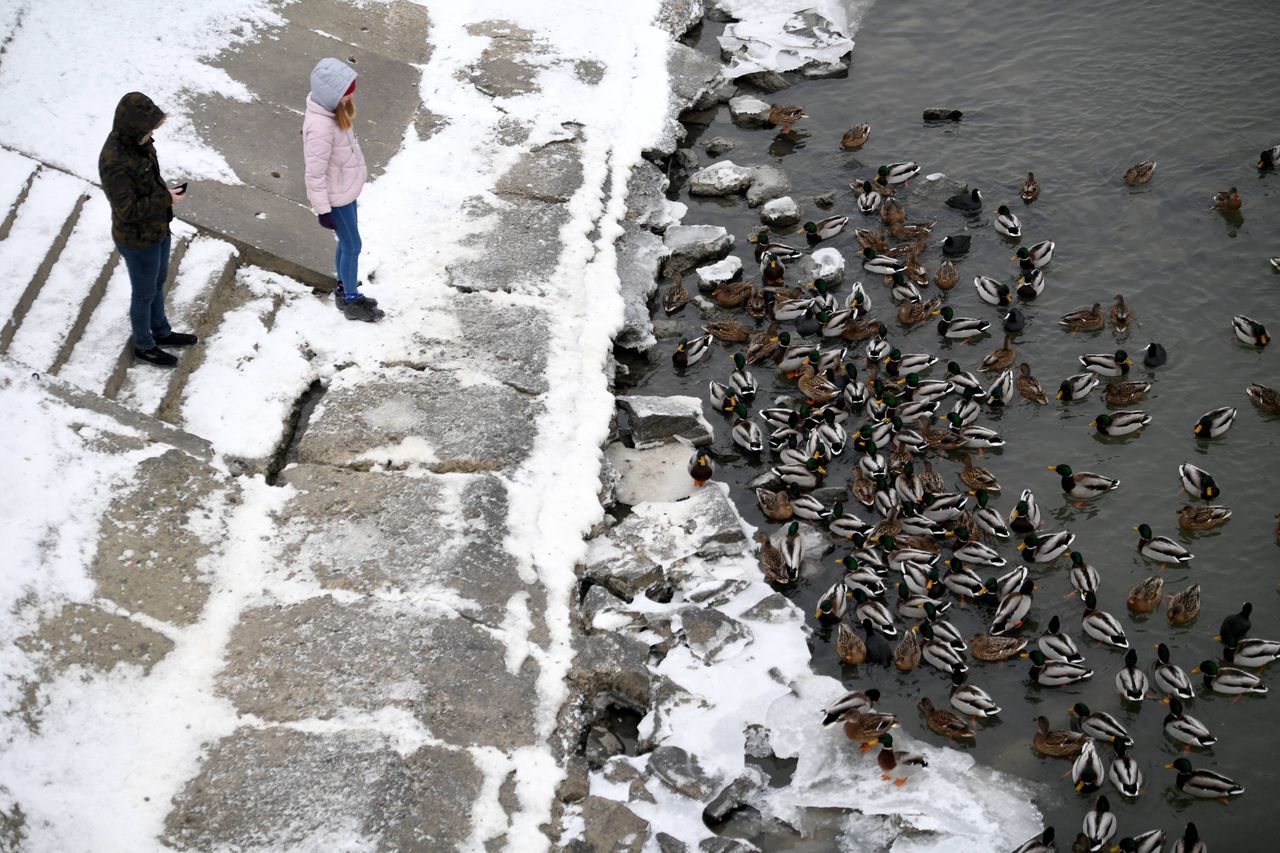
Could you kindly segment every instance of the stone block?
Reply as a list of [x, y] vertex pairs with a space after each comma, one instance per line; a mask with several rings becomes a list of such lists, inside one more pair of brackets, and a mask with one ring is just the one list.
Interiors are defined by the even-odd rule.
[[574, 663], [568, 676], [584, 695], [591, 697], [607, 693], [642, 713], [647, 709], [650, 692], [650, 675], [648, 667], [649, 648], [644, 642], [627, 635], [603, 631], [576, 638]]
[[677, 276], [705, 263], [717, 260], [727, 255], [731, 249], [734, 241], [732, 236], [721, 226], [699, 225], [669, 226], [664, 235], [664, 242], [670, 253], [664, 265], [664, 275]]
[[736, 165], [731, 161], [726, 160], [714, 163], [692, 174], [687, 185], [692, 196], [728, 196], [744, 191], [752, 183], [752, 171], [748, 168]]
[[735, 656], [752, 641], [751, 632], [745, 625], [713, 608], [693, 605], [680, 608], [679, 613], [686, 642], [694, 656], [709, 664]]
[[708, 140], [705, 144], [704, 149], [708, 156], [716, 157], [728, 152], [737, 147], [737, 142], [726, 137], [718, 136]]
[[583, 181], [583, 171], [579, 144], [572, 141], [556, 141], [524, 153], [510, 169], [496, 182], [495, 191], [499, 196], [516, 196], [548, 202], [566, 203], [580, 187]]
[[451, 850], [469, 838], [471, 810], [480, 793], [483, 777], [465, 752], [427, 745], [403, 757], [375, 736], [363, 733], [314, 734], [280, 728], [243, 727], [211, 745], [197, 773], [174, 798], [160, 841], [177, 849], [260, 849], [264, 843], [283, 849], [333, 849], [352, 836], [373, 840], [378, 850]]
[[74, 665], [107, 673], [121, 664], [139, 666], [144, 675], [149, 674], [153, 666], [173, 648], [174, 644], [169, 638], [126, 617], [109, 613], [95, 606], [84, 604], [68, 604], [55, 614], [42, 619], [35, 632], [18, 639], [15, 644], [25, 652], [42, 656], [42, 670], [61, 672]]
[[[299, 462], [368, 468], [375, 464], [398, 466], [411, 462], [423, 464], [438, 473], [472, 473], [513, 468], [527, 457], [533, 442], [532, 424], [540, 409], [540, 402], [525, 390], [513, 388], [494, 379], [490, 384], [451, 370], [392, 368], [372, 370], [353, 368], [338, 373], [310, 420], [298, 446]], [[459, 416], [460, 407], [465, 407], [466, 417]]]
[[669, 787], [681, 795], [701, 801], [709, 799], [722, 786], [719, 777], [705, 771], [696, 757], [680, 747], [666, 745], [657, 747], [650, 755], [649, 770]]
[[749, 207], [758, 207], [764, 203], [783, 196], [791, 190], [792, 186], [790, 179], [780, 168], [770, 165], [761, 165], [752, 167], [750, 177], [750, 185], [747, 190], [747, 201]]
[[729, 99], [729, 107], [732, 120], [737, 125], [746, 128], [765, 128], [773, 126], [769, 116], [771, 109], [771, 104], [753, 96], [743, 95]]
[[643, 352], [653, 347], [656, 342], [650, 317], [649, 301], [658, 287], [657, 279], [662, 262], [668, 252], [660, 237], [628, 223], [624, 227], [624, 232], [617, 245], [617, 266], [624, 306], [624, 326], [615, 339], [616, 346]]
[[617, 398], [618, 406], [626, 412], [629, 418], [633, 442], [637, 449], [643, 449], [671, 442], [678, 436], [689, 440], [699, 446], [709, 446], [714, 438], [713, 429], [702, 414], [702, 404], [699, 398], [684, 396], [627, 395]]
[[669, 180], [657, 166], [647, 161], [641, 161], [632, 169], [627, 188], [626, 219], [640, 228], [661, 232], [678, 221], [677, 210], [684, 207], [668, 200], [666, 196]]
[[127, 610], [139, 612], [176, 625], [189, 625], [198, 619], [208, 596], [208, 584], [199, 562], [210, 554], [219, 534], [197, 532], [222, 527], [225, 503], [238, 499], [239, 488], [205, 463], [176, 449], [140, 462], [135, 480], [111, 503], [101, 522], [97, 551], [89, 569], [99, 594]]
[[706, 292], [711, 292], [723, 284], [735, 280], [741, 276], [743, 265], [742, 261], [736, 256], [729, 256], [713, 264], [695, 269], [699, 289]]
[[701, 22], [703, 15], [703, 0], [662, 0], [656, 19], [657, 25], [668, 33], [674, 38], [678, 39]]
[[455, 746], [486, 745], [508, 750], [536, 742], [537, 665], [528, 659], [516, 673], [507, 671], [505, 644], [491, 633], [462, 618], [429, 615], [409, 604], [364, 600], [344, 606], [328, 595], [287, 605], [259, 607], [243, 612], [228, 642], [225, 667], [216, 680], [217, 689], [234, 703], [238, 711], [272, 722], [330, 718], [353, 710], [373, 713], [388, 706], [401, 707], [413, 714], [436, 737]]
[[764, 224], [777, 227], [784, 227], [796, 224], [800, 221], [800, 213], [797, 203], [789, 196], [781, 196], [763, 204], [760, 209], [760, 218]]
[[582, 817], [584, 824], [584, 839], [588, 849], [594, 853], [640, 853], [649, 837], [649, 823], [637, 816], [621, 803], [596, 796], [587, 796], [582, 803]]
[[503, 292], [544, 295], [546, 282], [556, 271], [560, 254], [559, 232], [571, 217], [566, 205], [527, 197], [510, 195], [501, 197], [497, 206], [477, 198], [469, 207], [469, 216], [480, 221], [461, 243], [472, 251], [470, 257], [446, 267], [447, 284], [463, 292]]

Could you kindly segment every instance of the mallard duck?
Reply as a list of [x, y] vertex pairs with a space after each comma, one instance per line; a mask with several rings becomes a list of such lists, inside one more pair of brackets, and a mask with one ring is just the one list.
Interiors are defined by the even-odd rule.
[[1130, 648], [1126, 654], [1124, 661], [1124, 667], [1118, 671], [1115, 677], [1116, 691], [1124, 701], [1135, 702], [1142, 702], [1146, 697], [1149, 685], [1146, 674], [1137, 667], [1137, 651]]
[[1101, 331], [1105, 325], [1106, 316], [1102, 310], [1100, 303], [1094, 303], [1091, 309], [1083, 309], [1067, 313], [1060, 318], [1059, 323], [1070, 331]]
[[908, 161], [883, 165], [877, 170], [877, 178], [882, 179], [890, 185], [895, 185], [905, 184], [920, 171], [920, 167], [917, 163]]
[[803, 107], [792, 104], [772, 104], [768, 116], [768, 121], [773, 125], [778, 126], [783, 134], [790, 134], [793, 125], [802, 119], [808, 117]]
[[1149, 525], [1143, 523], [1133, 529], [1139, 533], [1138, 551], [1144, 556], [1163, 564], [1190, 562], [1194, 558], [1193, 554], [1176, 542], [1166, 536], [1154, 536], [1152, 530]]
[[762, 289], [754, 289], [751, 295], [745, 304], [744, 309], [748, 315], [755, 319], [763, 319], [768, 316], [773, 294]]
[[989, 496], [987, 490], [979, 489], [973, 493], [977, 504], [972, 514], [974, 521], [979, 528], [997, 539], [1008, 539], [1010, 535], [1010, 530], [1002, 517], [994, 508], [989, 506]]
[[735, 411], [739, 401], [728, 385], [713, 380], [708, 383], [709, 400], [713, 408], [722, 413], [729, 413]]
[[1206, 439], [1218, 438], [1225, 434], [1230, 428], [1237, 414], [1237, 409], [1230, 407], [1219, 407], [1205, 413], [1198, 419], [1193, 431], [1197, 438]]
[[916, 753], [894, 750], [892, 735], [884, 734], [877, 738], [882, 747], [877, 759], [877, 764], [882, 772], [882, 780], [892, 780], [897, 787], [906, 784], [910, 776], [928, 766], [928, 762], [925, 756]]
[[1070, 376], [1060, 384], [1056, 397], [1060, 401], [1069, 402], [1081, 400], [1086, 397], [1099, 383], [1097, 376], [1091, 371]]
[[840, 696], [823, 710], [824, 717], [822, 725], [826, 727], [846, 717], [866, 713], [875, 713], [874, 704], [880, 700], [881, 694], [878, 689], [873, 688], [865, 691], [850, 691]]
[[900, 671], [909, 672], [919, 665], [922, 657], [922, 650], [914, 631], [903, 631], [903, 635], [894, 649], [893, 658], [894, 666]]
[[1191, 670], [1191, 674], [1202, 674], [1205, 687], [1215, 692], [1227, 695], [1240, 695], [1246, 694], [1265, 695], [1269, 690], [1258, 676], [1233, 666], [1221, 666], [1214, 661], [1204, 660], [1198, 667]]
[[1008, 525], [1013, 532], [1024, 534], [1032, 532], [1040, 528], [1043, 524], [1041, 513], [1033, 494], [1030, 489], [1024, 489], [1009, 516]]
[[922, 647], [922, 659], [941, 672], [950, 673], [957, 670], [967, 673], [967, 667], [963, 653], [955, 649], [948, 643], [936, 637], [931, 624], [924, 622], [918, 628], [925, 640]]
[[943, 318], [938, 324], [938, 333], [947, 339], [967, 339], [985, 334], [990, 325], [988, 321], [971, 318], [956, 317], [953, 310], [950, 306], [944, 306], [938, 313]]
[[986, 691], [978, 687], [967, 683], [967, 675], [965, 671], [955, 670], [951, 673], [952, 686], [949, 699], [952, 706], [959, 711], [974, 718], [991, 718], [1000, 714], [1001, 709]]
[[695, 364], [705, 356], [709, 348], [712, 339], [709, 334], [691, 339], [682, 338], [678, 341], [676, 349], [672, 357], [674, 367], [678, 369], [685, 369]]
[[1096, 594], [1088, 591], [1084, 596], [1084, 602], [1085, 608], [1082, 617], [1081, 627], [1085, 634], [1095, 640], [1111, 647], [1124, 649], [1130, 647], [1123, 628], [1117, 619], [1108, 612], [1097, 609]]
[[1280, 642], [1272, 640], [1256, 638], [1235, 639], [1223, 648], [1223, 657], [1229, 663], [1242, 667], [1261, 668], [1280, 659]]
[[953, 552], [953, 558], [958, 560], [967, 565], [981, 567], [986, 569], [1001, 568], [1006, 565], [1006, 561], [997, 551], [981, 542], [971, 540], [968, 528], [959, 525], [953, 532], [958, 543]]
[[1031, 680], [1040, 685], [1054, 687], [1075, 683], [1092, 677], [1093, 671], [1080, 664], [1075, 664], [1063, 661], [1050, 661], [1037, 649], [1028, 653], [1032, 663], [1030, 674]]
[[848, 216], [835, 216], [822, 219], [817, 222], [805, 222], [803, 228], [806, 238], [811, 244], [834, 237], [842, 231], [848, 222]]
[[1084, 734], [1069, 730], [1051, 730], [1048, 718], [1042, 715], [1035, 719], [1038, 729], [1033, 739], [1034, 748], [1040, 753], [1050, 757], [1073, 757], [1078, 755], [1090, 739]]
[[1176, 841], [1170, 853], [1208, 853], [1208, 847], [1200, 838], [1198, 831], [1194, 823], [1188, 822], [1185, 827], [1183, 836]]
[[922, 697], [919, 701], [918, 706], [929, 729], [938, 734], [953, 740], [971, 740], [975, 738], [976, 734], [963, 717], [953, 711], [943, 708], [937, 708], [928, 697]]
[[1191, 747], [1207, 748], [1216, 743], [1217, 739], [1201, 721], [1184, 713], [1182, 702], [1176, 695], [1169, 698], [1169, 711], [1163, 721], [1163, 730], [1170, 739]]
[[1200, 585], [1194, 583], [1171, 597], [1166, 613], [1170, 625], [1182, 626], [1191, 622], [1199, 615], [1200, 607]]
[[[841, 581], [837, 581], [820, 596], [816, 605], [814, 617], [822, 624], [828, 624], [840, 622], [847, 610], [852, 591]], [[793, 562], [784, 547], [784, 556], [787, 556], [788, 567], [792, 568]], [[798, 571], [793, 570], [793, 574], [798, 575]]]
[[1126, 374], [1133, 361], [1122, 348], [1113, 354], [1086, 354], [1079, 356], [1078, 361], [1088, 371], [1104, 377], [1114, 377]]
[[877, 742], [877, 738], [884, 734], [897, 724], [896, 718], [889, 714], [871, 712], [849, 711], [843, 715], [844, 724], [843, 731], [850, 740], [861, 744], [861, 751], [865, 752], [870, 750]]
[[867, 142], [871, 131], [871, 126], [867, 123], [859, 123], [844, 133], [841, 139], [841, 147], [845, 150], [854, 150], [859, 148]]
[[[1126, 332], [1135, 321], [1135, 317], [1129, 308], [1122, 294], [1117, 294], [1110, 310], [1110, 318], [1113, 328], [1118, 332]], [[1117, 375], [1115, 374], [1103, 374], [1107, 375]]]
[[[892, 197], [884, 199], [880, 208], [880, 213], [881, 221], [886, 225], [892, 226], [905, 222], [906, 212], [901, 203]], [[891, 250], [890, 255], [897, 257], [899, 253]]]
[[855, 631], [842, 621], [839, 625], [837, 631], [836, 652], [842, 663], [849, 665], [858, 665], [864, 663], [867, 657], [867, 650], [864, 641]]
[[959, 280], [959, 274], [953, 262], [948, 259], [944, 259], [935, 272], [933, 277], [933, 281], [936, 287], [942, 291], [947, 291], [953, 289]]
[[1151, 417], [1145, 412], [1138, 410], [1131, 410], [1100, 414], [1088, 425], [1096, 430], [1098, 434], [1109, 437], [1117, 437], [1136, 433], [1151, 422]]
[[740, 282], [731, 282], [720, 285], [711, 294], [712, 298], [720, 305], [724, 307], [738, 307], [743, 305], [751, 296], [754, 291], [754, 286], [749, 282], [742, 281]]
[[684, 306], [689, 301], [689, 294], [682, 281], [677, 278], [665, 292], [662, 300], [664, 309], [667, 314], [674, 313]]
[[1044, 274], [1039, 270], [1034, 269], [1022, 271], [1015, 284], [1015, 292], [1022, 301], [1032, 301], [1042, 294], [1045, 286]]
[[1022, 234], [1019, 220], [1006, 205], [1000, 205], [997, 210], [997, 215], [994, 221], [994, 228], [1000, 235], [1013, 239], [1021, 239]]
[[1024, 202], [1029, 203], [1038, 198], [1041, 188], [1039, 183], [1032, 172], [1028, 172], [1027, 178], [1022, 184], [1019, 191], [1019, 196]]
[[1212, 200], [1212, 209], [1223, 212], [1234, 212], [1240, 210], [1242, 204], [1242, 200], [1236, 187], [1231, 187], [1228, 191], [1215, 193]]
[[1050, 263], [1056, 245], [1053, 241], [1045, 240], [1028, 247], [1020, 247], [1011, 259], [1019, 262], [1020, 267], [1024, 269], [1028, 266], [1039, 270]]
[[735, 353], [732, 358], [735, 368], [729, 379], [729, 386], [742, 402], [749, 403], [753, 401], [758, 392], [758, 382], [747, 366], [746, 356], [742, 353]]
[[739, 403], [735, 410], [738, 418], [731, 430], [731, 436], [733, 443], [749, 454], [759, 454], [763, 452], [765, 444], [764, 436], [760, 426], [750, 419], [745, 404]]
[[1178, 470], [1181, 483], [1185, 491], [1194, 497], [1205, 500], [1209, 500], [1220, 495], [1221, 491], [1212, 475], [1190, 463], [1182, 463]]
[[[856, 603], [855, 616], [865, 629], [869, 627], [874, 635], [882, 641], [887, 637], [897, 637], [897, 629], [894, 624], [892, 615], [888, 609], [882, 602], [870, 598], [861, 590], [855, 589], [851, 592]], [[887, 666], [893, 654], [886, 641], [885, 646], [888, 652], [885, 656], [884, 662]], [[869, 652], [872, 641], [872, 636], [868, 634]]]
[[1151, 388], [1151, 383], [1143, 382], [1116, 382], [1104, 386], [1103, 395], [1106, 402], [1110, 405], [1116, 406], [1127, 405], [1142, 399]]
[[1259, 383], [1252, 383], [1246, 390], [1247, 395], [1264, 413], [1276, 415], [1280, 415], [1280, 392]]
[[793, 515], [793, 511], [790, 501], [789, 490], [771, 491], [761, 487], [756, 489], [756, 494], [759, 507], [766, 518], [775, 521], [789, 521]]
[[1026, 640], [1014, 637], [996, 636], [984, 633], [976, 633], [969, 638], [970, 653], [977, 659], [994, 662], [1008, 660], [1020, 654], [1027, 644]]
[[1162, 599], [1162, 593], [1164, 581], [1161, 576], [1150, 576], [1131, 588], [1127, 597], [1127, 605], [1130, 611], [1137, 613], [1150, 613], [1156, 610]]
[[[1099, 789], [1105, 777], [1105, 771], [1095, 743], [1092, 739], [1086, 737], [1083, 746], [1074, 761], [1070, 773], [1073, 786], [1077, 792], [1089, 793]], [[1089, 850], [1087, 845], [1083, 850]]]
[[1157, 688], [1166, 694], [1176, 698], [1187, 700], [1194, 698], [1194, 689], [1187, 674], [1182, 668], [1171, 662], [1169, 649], [1164, 643], [1156, 644], [1157, 662], [1153, 670], [1153, 676]]
[[[772, 252], [767, 252], [762, 256], [761, 265], [761, 274], [764, 287], [780, 288], [785, 282], [785, 268], [778, 256]], [[776, 319], [781, 320], [788, 319], [777, 315], [780, 305], [776, 303], [773, 310]], [[784, 300], [778, 300], [779, 304]], [[746, 301], [746, 296], [742, 301]]]
[[1074, 473], [1070, 466], [1063, 464], [1055, 466], [1049, 466], [1048, 470], [1055, 472], [1060, 476], [1060, 484], [1064, 493], [1079, 500], [1092, 499], [1117, 489], [1120, 484], [1119, 480], [1090, 472], [1084, 472]]
[[937, 297], [927, 301], [913, 302], [904, 302], [899, 308], [897, 316], [899, 322], [905, 326], [911, 326], [927, 320], [939, 309], [941, 302]]
[[993, 617], [989, 632], [994, 635], [1001, 635], [1020, 628], [1033, 603], [1034, 582], [1029, 579], [1024, 581], [1017, 591], [1002, 598]]
[[874, 188], [870, 181], [850, 183], [850, 187], [857, 195], [857, 202], [859, 210], [863, 215], [871, 215], [877, 213], [880, 209], [884, 200], [884, 196]]
[[1020, 394], [1026, 399], [1038, 405], [1045, 405], [1049, 401], [1040, 381], [1032, 373], [1029, 363], [1023, 361], [1018, 367], [1018, 375], [1016, 381], [1016, 386]]
[[692, 478], [695, 487], [703, 487], [714, 475], [714, 464], [705, 450], [695, 450], [690, 459], [687, 466], [688, 475]]
[[1229, 797], [1238, 796], [1244, 793], [1244, 787], [1228, 777], [1209, 770], [1194, 770], [1188, 758], [1180, 757], [1170, 764], [1165, 765], [1165, 769], [1175, 769], [1177, 773], [1175, 784], [1178, 789], [1189, 795], [1202, 798], [1225, 800]]
[[1084, 658], [1071, 638], [1062, 632], [1059, 617], [1055, 614], [1051, 619], [1046, 631], [1041, 634], [1037, 641], [1037, 645], [1040, 650], [1048, 659], [1079, 663], [1083, 662]]
[[1157, 162], [1153, 160], [1151, 161], [1143, 161], [1131, 167], [1124, 173], [1123, 178], [1124, 183], [1131, 185], [1138, 185], [1147, 183], [1151, 178], [1156, 170]]
[[732, 320], [721, 320], [707, 323], [702, 329], [719, 341], [733, 343], [746, 343], [754, 330], [753, 327], [741, 322]]
[[867, 248], [863, 250], [863, 269], [872, 274], [890, 276], [905, 270], [906, 265], [903, 261], [895, 259], [886, 255], [879, 254], [875, 249]]
[[818, 406], [822, 406], [840, 395], [840, 389], [823, 375], [817, 374], [814, 364], [805, 364], [801, 369], [797, 379], [797, 386], [811, 404]]
[[992, 492], [1000, 492], [1000, 486], [996, 477], [986, 468], [975, 466], [970, 456], [965, 456], [964, 464], [959, 476], [962, 482], [975, 491]]
[[767, 581], [783, 585], [791, 583], [794, 579], [789, 574], [783, 552], [774, 545], [766, 532], [760, 531], [755, 535], [755, 540], [759, 545], [757, 557], [763, 573]]
[[859, 244], [862, 249], [870, 248], [880, 253], [885, 253], [888, 249], [885, 235], [879, 232], [868, 229], [856, 229], [854, 233]]
[[1100, 585], [1100, 580], [1097, 570], [1085, 562], [1082, 554], [1078, 551], [1070, 551], [1070, 558], [1072, 565], [1069, 571], [1069, 578], [1073, 588], [1081, 598], [1091, 592], [1096, 594]]
[[947, 206], [961, 211], [967, 213], [975, 214], [980, 212], [982, 208], [982, 197], [980, 191], [976, 188], [966, 192], [957, 194], [947, 198], [945, 202]]
[[774, 322], [765, 329], [754, 332], [747, 341], [745, 360], [747, 364], [754, 364], [770, 358], [778, 349], [780, 344], [779, 329], [778, 323]]
[[1241, 342], [1258, 347], [1265, 347], [1270, 339], [1266, 329], [1264, 325], [1244, 315], [1238, 315], [1232, 318], [1233, 333]]
[[1107, 847], [1107, 843], [1116, 833], [1118, 822], [1116, 816], [1110, 812], [1109, 803], [1106, 796], [1099, 796], [1092, 811], [1086, 814], [1082, 828], [1090, 843], [1089, 851], [1100, 851]]
[[1083, 733], [1098, 740], [1114, 743], [1118, 741], [1132, 744], [1132, 739], [1122, 724], [1111, 715], [1105, 712], [1093, 712], [1083, 703], [1076, 703], [1068, 711], [1069, 715], [1076, 718]]

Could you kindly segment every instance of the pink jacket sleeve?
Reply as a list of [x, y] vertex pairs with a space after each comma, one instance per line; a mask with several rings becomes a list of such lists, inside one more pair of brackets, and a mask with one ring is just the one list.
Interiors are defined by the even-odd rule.
[[328, 179], [329, 164], [333, 143], [332, 133], [329, 128], [309, 123], [304, 123], [303, 134], [305, 170], [304, 179], [308, 201], [317, 215], [330, 211]]

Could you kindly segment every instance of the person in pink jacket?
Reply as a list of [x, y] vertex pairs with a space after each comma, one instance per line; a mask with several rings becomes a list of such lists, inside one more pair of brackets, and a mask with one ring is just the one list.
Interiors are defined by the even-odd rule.
[[367, 178], [366, 164], [353, 128], [355, 109], [353, 98], [356, 88], [356, 72], [337, 58], [326, 58], [319, 61], [311, 72], [303, 128], [306, 193], [320, 225], [335, 232], [337, 237], [335, 264], [340, 287], [335, 293], [335, 303], [348, 319], [372, 322], [384, 316], [376, 300], [365, 297], [358, 291], [358, 261], [362, 246], [357, 219], [357, 199]]

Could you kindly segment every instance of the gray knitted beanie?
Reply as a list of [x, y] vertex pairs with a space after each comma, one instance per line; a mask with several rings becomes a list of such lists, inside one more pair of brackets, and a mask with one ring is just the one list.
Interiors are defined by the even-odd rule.
[[339, 59], [330, 57], [320, 60], [313, 69], [310, 75], [311, 99], [320, 106], [331, 111], [335, 110], [340, 100], [357, 76], [355, 71]]

